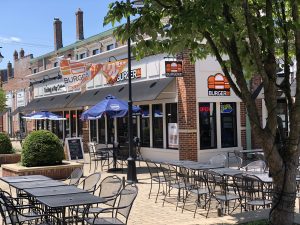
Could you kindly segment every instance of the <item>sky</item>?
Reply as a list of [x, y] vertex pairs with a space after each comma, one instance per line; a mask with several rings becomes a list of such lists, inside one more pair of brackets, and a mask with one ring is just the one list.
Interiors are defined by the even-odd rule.
[[25, 55], [31, 54], [35, 57], [45, 54], [54, 50], [54, 44], [53, 21], [57, 16], [62, 22], [62, 29], [63, 45], [66, 46], [75, 42], [76, 40], [76, 20], [75, 13], [79, 8], [83, 11], [84, 25], [84, 37], [87, 38], [91, 36], [102, 32], [111, 28], [111, 24], [103, 27], [103, 20], [108, 10], [108, 6], [110, 2], [114, 2], [114, 0], [41, 0], [2, 0], [0, 4], [1, 13], [0, 26], [0, 50], [4, 58], [0, 65], [0, 69], [6, 69], [8, 61], [13, 62], [13, 54], [16, 49], [19, 52], [22, 47], [25, 51]]

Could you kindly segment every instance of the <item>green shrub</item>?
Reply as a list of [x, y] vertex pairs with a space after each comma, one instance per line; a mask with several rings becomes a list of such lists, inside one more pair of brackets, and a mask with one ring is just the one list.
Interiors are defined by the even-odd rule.
[[11, 143], [10, 139], [7, 134], [3, 133], [0, 133], [0, 154], [9, 154], [13, 153], [12, 143]]
[[23, 143], [23, 148], [21, 156], [21, 161], [22, 165], [28, 167], [57, 165], [61, 164], [64, 157], [64, 152], [62, 144], [60, 140], [56, 135], [49, 131], [45, 130], [38, 130], [40, 131], [35, 131], [29, 134], [25, 139]]

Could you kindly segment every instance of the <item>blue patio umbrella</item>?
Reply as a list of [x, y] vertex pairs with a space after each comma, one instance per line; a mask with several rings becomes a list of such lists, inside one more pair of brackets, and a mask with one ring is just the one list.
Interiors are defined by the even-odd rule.
[[[83, 120], [94, 120], [102, 117], [104, 114], [112, 118], [121, 117], [123, 117], [127, 114], [128, 110], [128, 103], [125, 101], [118, 99], [111, 95], [107, 95], [104, 100], [101, 101], [94, 106], [82, 113], [81, 118]], [[134, 113], [140, 112], [140, 108], [136, 106], [133, 106], [132, 109]]]
[[53, 120], [65, 120], [67, 119], [62, 117], [62, 116], [46, 111], [39, 111], [41, 112], [37, 112], [26, 115], [21, 118], [27, 119], [40, 120], [46, 119]]

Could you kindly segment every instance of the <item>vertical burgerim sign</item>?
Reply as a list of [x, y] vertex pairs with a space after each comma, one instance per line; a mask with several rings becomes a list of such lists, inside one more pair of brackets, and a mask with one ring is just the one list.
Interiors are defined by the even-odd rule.
[[230, 86], [228, 80], [223, 74], [219, 73], [217, 73], [217, 74], [209, 76], [208, 79], [208, 96], [230, 96]]
[[77, 89], [84, 85], [86, 85], [89, 81], [93, 80], [96, 75], [100, 73], [105, 77], [106, 81], [110, 84], [114, 84], [117, 80], [118, 76], [122, 71], [127, 64], [128, 60], [126, 59], [113, 62], [109, 62], [102, 64], [95, 64], [83, 62], [74, 61], [67, 59], [61, 59], [60, 62], [60, 69], [64, 83], [68, 90], [72, 90]]

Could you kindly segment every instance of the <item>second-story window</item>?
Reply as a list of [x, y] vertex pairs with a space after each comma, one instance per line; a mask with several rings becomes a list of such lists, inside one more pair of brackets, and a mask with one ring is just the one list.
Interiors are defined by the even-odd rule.
[[112, 50], [114, 48], [114, 44], [111, 44], [107, 45], [107, 51]]
[[94, 55], [101, 53], [100, 52], [100, 50], [98, 49], [94, 49], [92, 53]]
[[79, 55], [79, 59], [82, 59], [86, 57], [86, 53], [82, 53]]
[[37, 67], [36, 69], [35, 67], [33, 70], [33, 73], [37, 73], [38, 71]]
[[54, 62], [53, 66], [56, 67], [58, 66], [58, 62]]

